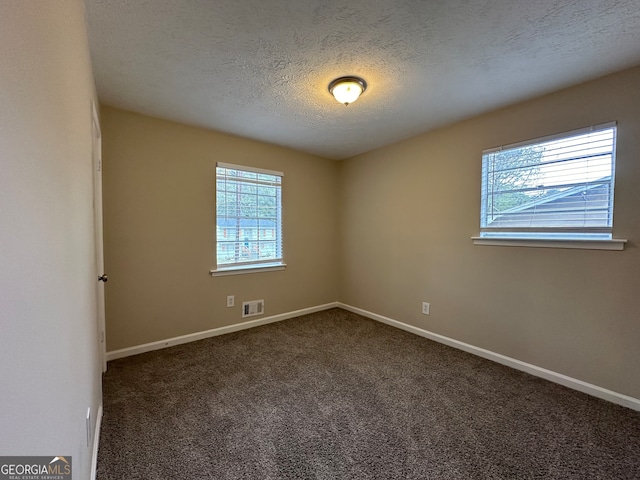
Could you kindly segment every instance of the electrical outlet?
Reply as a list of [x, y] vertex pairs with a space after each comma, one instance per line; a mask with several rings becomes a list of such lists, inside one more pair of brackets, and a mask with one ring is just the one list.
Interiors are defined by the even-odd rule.
[[230, 295], [228, 296], [227, 297], [227, 302], [226, 306], [229, 307], [233, 307], [235, 304], [235, 297], [234, 295]]
[[87, 447], [90, 447], [92, 438], [92, 432], [91, 411], [91, 407], [88, 407], [86, 417], [86, 433], [87, 437], [86, 438]]
[[430, 313], [430, 304], [426, 302], [423, 302], [422, 305], [422, 314], [429, 315]]

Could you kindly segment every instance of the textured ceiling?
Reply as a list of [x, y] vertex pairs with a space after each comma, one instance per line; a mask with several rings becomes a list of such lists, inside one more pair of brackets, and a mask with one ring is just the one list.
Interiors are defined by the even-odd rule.
[[[637, 0], [351, 0], [86, 0], [92, 61], [100, 99], [107, 105], [277, 144], [329, 158], [342, 159], [386, 145], [451, 122], [622, 69], [640, 64], [640, 5]], [[335, 102], [326, 88], [331, 80], [342, 75], [359, 75], [368, 82], [368, 89], [356, 103], [346, 107]]]

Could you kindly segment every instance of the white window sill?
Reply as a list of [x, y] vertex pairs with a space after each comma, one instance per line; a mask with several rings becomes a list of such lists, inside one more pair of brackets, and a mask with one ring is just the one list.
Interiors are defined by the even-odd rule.
[[602, 240], [586, 239], [582, 240], [578, 239], [545, 239], [505, 238], [472, 237], [474, 245], [489, 246], [535, 247], [546, 248], [559, 248], [601, 250], [624, 250], [624, 246], [627, 241], [626, 239], [618, 239]]
[[210, 275], [213, 277], [235, 275], [243, 274], [260, 273], [270, 271], [277, 271], [286, 269], [286, 264], [282, 263], [278, 263], [276, 264], [252, 265], [228, 268], [221, 268], [214, 270], [210, 270]]

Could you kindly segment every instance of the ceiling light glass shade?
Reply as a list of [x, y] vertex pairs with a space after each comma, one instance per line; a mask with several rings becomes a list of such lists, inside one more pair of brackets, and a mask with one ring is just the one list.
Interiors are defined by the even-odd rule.
[[357, 77], [342, 77], [332, 81], [329, 85], [329, 90], [338, 102], [347, 105], [356, 101], [365, 90], [367, 86], [366, 82], [362, 79]]

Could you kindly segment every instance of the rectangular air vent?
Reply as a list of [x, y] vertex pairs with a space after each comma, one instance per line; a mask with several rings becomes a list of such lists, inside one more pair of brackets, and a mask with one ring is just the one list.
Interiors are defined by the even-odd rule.
[[264, 314], [264, 299], [258, 300], [243, 302], [242, 307], [242, 317], [248, 317], [260, 315]]

